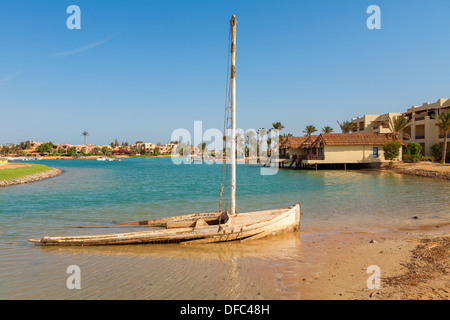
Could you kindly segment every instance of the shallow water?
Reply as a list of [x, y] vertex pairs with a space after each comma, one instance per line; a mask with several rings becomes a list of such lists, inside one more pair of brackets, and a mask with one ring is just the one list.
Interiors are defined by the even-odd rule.
[[[94, 160], [44, 160], [39, 162], [65, 170], [61, 176], [36, 183], [0, 189], [0, 299], [278, 299], [285, 289], [281, 280], [287, 270], [283, 269], [286, 263], [307, 263], [303, 253], [308, 249], [301, 243], [302, 232], [244, 244], [239, 243], [189, 247], [174, 245], [150, 245], [83, 248], [58, 248], [36, 247], [27, 243], [27, 238], [38, 238], [45, 235], [64, 235], [116, 232], [116, 229], [76, 229], [69, 226], [135, 221], [174, 215], [218, 210], [221, 166], [201, 164], [175, 165], [167, 158], [148, 159], [123, 159], [119, 162], [102, 162]], [[354, 171], [325, 171], [281, 170], [274, 176], [260, 175], [260, 167], [238, 164], [237, 181], [237, 209], [242, 212], [284, 207], [300, 202], [302, 206], [301, 230], [308, 233], [348, 229], [365, 231], [448, 221], [450, 216], [450, 182], [387, 173]], [[81, 268], [82, 290], [67, 290], [66, 281], [69, 276], [66, 272], [68, 265], [77, 265]]]

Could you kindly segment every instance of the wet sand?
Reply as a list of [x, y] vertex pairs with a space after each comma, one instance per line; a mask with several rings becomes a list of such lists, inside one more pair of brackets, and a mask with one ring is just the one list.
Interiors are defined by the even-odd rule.
[[[222, 300], [248, 299], [257, 300], [317, 300], [354, 299], [363, 300], [384, 299], [388, 300], [427, 299], [449, 299], [450, 277], [449, 248], [450, 224], [425, 225], [418, 224], [411, 227], [387, 230], [377, 230], [365, 232], [347, 229], [305, 229], [298, 233], [290, 233], [270, 238], [243, 243], [239, 242], [191, 246], [187, 248], [176, 244], [84, 247], [38, 247], [28, 246], [31, 269], [28, 275], [22, 272], [16, 281], [24, 281], [32, 290], [20, 290], [21, 283], [16, 282], [19, 290], [8, 293], [7, 298], [29, 299], [118, 299], [201, 300], [205, 299]], [[65, 268], [72, 264], [79, 265], [82, 271], [82, 290], [67, 290]], [[381, 289], [371, 289], [367, 287], [368, 274], [367, 267], [377, 265], [381, 272]]]
[[[378, 232], [332, 232], [328, 234], [319, 235], [314, 233], [304, 234], [302, 244], [307, 247], [307, 252], [310, 268], [305, 276], [299, 278], [300, 270], [304, 271], [304, 267], [298, 265], [291, 268], [289, 277], [285, 278], [285, 283], [289, 293], [302, 292], [302, 299], [348, 299], [369, 300], [373, 299], [392, 300], [427, 299], [448, 300], [450, 296], [450, 225], [446, 224], [421, 226]], [[379, 289], [367, 287], [367, 281], [374, 271], [368, 272], [368, 267], [373, 265], [379, 266], [381, 280]], [[285, 298], [289, 299], [297, 296], [286, 293]]]

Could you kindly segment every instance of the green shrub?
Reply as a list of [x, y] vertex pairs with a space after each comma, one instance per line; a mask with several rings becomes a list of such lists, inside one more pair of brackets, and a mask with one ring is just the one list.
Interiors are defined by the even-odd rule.
[[431, 153], [434, 158], [436, 161], [440, 161], [442, 155], [442, 151], [440, 145], [436, 143], [431, 146]]
[[406, 162], [419, 162], [422, 157], [421, 153], [422, 147], [419, 143], [414, 142], [410, 142], [409, 144], [408, 142], [407, 148], [406, 148], [403, 160]]
[[[435, 161], [440, 162], [442, 159], [442, 148], [439, 144], [435, 144], [431, 146], [431, 151], [433, 158], [434, 156]], [[444, 162], [449, 163], [450, 161], [450, 149], [446, 154], [446, 161]]]
[[384, 156], [386, 160], [394, 161], [395, 160], [399, 157], [400, 153], [400, 149], [402, 145], [399, 141], [389, 141], [391, 142], [386, 142], [383, 146]]

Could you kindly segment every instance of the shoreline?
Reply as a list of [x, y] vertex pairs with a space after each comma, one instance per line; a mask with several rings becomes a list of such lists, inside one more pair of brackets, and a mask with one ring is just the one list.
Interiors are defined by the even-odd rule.
[[[305, 249], [303, 263], [299, 264], [286, 263], [283, 280], [285, 289], [280, 299], [327, 300], [450, 300], [450, 262], [448, 258], [450, 251], [450, 222], [431, 225], [418, 225], [414, 227], [393, 229], [384, 231], [341, 231], [335, 230], [328, 233], [323, 233], [319, 231], [305, 231], [300, 236]], [[378, 266], [380, 271], [380, 288], [368, 288], [368, 280], [372, 273], [367, 271], [370, 266]]]
[[0, 180], [0, 188], [2, 187], [6, 187], [14, 185], [24, 184], [41, 181], [61, 175], [63, 172], [62, 170], [54, 168], [51, 168], [51, 169], [47, 171], [34, 174], [28, 175], [18, 178], [7, 180]]
[[450, 164], [443, 165], [443, 164], [428, 162], [421, 162], [417, 163], [396, 163], [379, 168], [368, 169], [372, 171], [396, 173], [410, 175], [414, 175], [414, 176], [431, 178], [443, 180], [450, 180]]

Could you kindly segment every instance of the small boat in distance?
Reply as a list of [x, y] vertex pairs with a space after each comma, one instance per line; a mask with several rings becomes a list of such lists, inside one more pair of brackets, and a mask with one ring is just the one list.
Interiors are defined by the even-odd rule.
[[99, 157], [98, 156], [97, 161], [120, 161], [120, 159], [113, 158], [109, 158], [105, 157], [101, 156], [103, 157]]
[[[244, 241], [262, 238], [284, 232], [299, 231], [301, 210], [300, 203], [285, 208], [241, 213], [236, 211], [236, 85], [236, 70], [235, 66], [236, 52], [236, 31], [237, 23], [234, 14], [230, 22], [231, 28], [231, 67], [230, 74], [231, 96], [230, 103], [232, 108], [227, 108], [231, 114], [231, 146], [229, 154], [230, 162], [230, 199], [229, 206], [230, 210], [223, 212], [222, 207], [223, 180], [221, 186], [221, 194], [218, 212], [214, 212], [190, 214], [165, 218], [110, 225], [106, 227], [126, 227], [132, 226], [153, 227], [148, 230], [134, 232], [77, 236], [48, 236], [37, 239], [28, 239], [37, 245], [54, 246], [82, 246], [105, 245], [161, 243], [175, 243], [191, 244], [236, 241], [237, 240]], [[84, 228], [102, 227], [106, 226], [84, 226]]]

